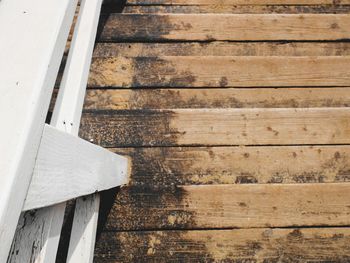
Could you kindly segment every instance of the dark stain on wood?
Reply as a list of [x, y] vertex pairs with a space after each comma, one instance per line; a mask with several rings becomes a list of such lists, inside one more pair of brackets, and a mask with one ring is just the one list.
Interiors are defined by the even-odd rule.
[[164, 60], [160, 58], [152, 57], [137, 57], [133, 59], [134, 69], [134, 73], [132, 77], [131, 87], [173, 87], [190, 86], [196, 81], [196, 77], [188, 70], [178, 72], [175, 66], [171, 62]]
[[202, 231], [165, 231], [104, 233], [100, 241], [97, 245], [95, 261], [99, 263], [110, 262], [195, 262], [206, 263], [210, 262], [235, 263], [259, 262], [270, 263], [284, 262], [288, 263], [319, 262], [345, 263], [350, 261], [349, 232], [344, 229], [334, 229], [330, 231], [314, 228], [308, 229], [273, 229]]
[[[186, 197], [187, 193], [183, 189], [176, 187], [166, 187], [162, 188], [146, 187], [124, 187], [116, 196], [115, 203], [111, 210], [106, 226], [106, 229], [120, 230], [127, 229], [139, 230], [144, 229], [152, 229], [155, 225], [157, 228], [176, 229], [182, 228], [195, 227], [196, 223], [194, 219], [194, 212], [183, 209], [176, 208], [176, 204], [181, 204]], [[169, 204], [174, 204], [174, 209], [169, 208]], [[115, 222], [119, 222], [116, 226]]]
[[212, 13], [243, 14], [241, 13], [250, 14], [270, 13], [273, 14], [287, 14], [314, 13], [318, 14], [322, 13], [327, 14], [346, 14], [350, 12], [350, 5], [341, 5], [336, 4], [332, 5], [308, 5], [310, 6], [302, 5], [269, 5], [271, 6], [263, 5], [248, 5], [244, 6], [228, 5], [181, 5], [170, 5], [130, 6], [126, 6], [123, 13], [144, 14], [149, 14], [154, 13], [158, 14], [165, 13], [183, 13], [187, 14], [198, 13]]
[[173, 111], [154, 111], [145, 110], [141, 111], [112, 111], [84, 112], [82, 118], [80, 132], [80, 136], [85, 139], [105, 147], [113, 145], [120, 147], [144, 146], [176, 144], [179, 132], [170, 127], [171, 120], [174, 116]]
[[188, 28], [189, 24], [177, 24], [175, 25], [170, 22], [167, 16], [163, 16], [157, 17], [153, 15], [138, 15], [132, 16], [116, 14], [111, 14], [102, 32], [101, 37], [104, 41], [111, 41], [115, 40], [122, 41], [144, 41], [148, 43], [150, 31], [152, 34], [152, 40], [161, 40], [172, 31], [175, 30], [184, 29]]

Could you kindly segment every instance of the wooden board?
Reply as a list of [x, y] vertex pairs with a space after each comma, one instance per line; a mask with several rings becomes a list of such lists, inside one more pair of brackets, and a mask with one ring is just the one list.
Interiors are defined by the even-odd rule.
[[193, 145], [282, 145], [317, 144], [350, 144], [350, 110], [346, 108], [276, 109], [256, 109], [207, 109], [147, 110], [139, 111], [135, 110], [129, 111], [93, 111], [83, 115], [80, 135], [84, 138], [106, 147], [160, 146]]
[[291, 14], [196, 14], [168, 14], [164, 15], [154, 14], [149, 15], [127, 14], [112, 14], [108, 19], [103, 29], [101, 36], [101, 41], [156, 41], [174, 40], [179, 41], [203, 41], [226, 40], [236, 41], [271, 40], [338, 40], [350, 38], [350, 15], [346, 14], [305, 14], [301, 15]]
[[265, 146], [263, 147], [190, 147], [142, 148], [112, 149], [112, 151], [122, 155], [128, 155], [133, 162], [130, 180], [129, 184], [133, 186], [152, 187], [169, 187], [177, 185], [226, 184], [247, 184], [256, 183], [260, 184], [273, 183], [319, 183], [350, 182], [350, 146]]
[[233, 89], [235, 88], [217, 89], [136, 89], [138, 90], [127, 89], [123, 90], [119, 89], [98, 90], [92, 89], [87, 91], [84, 106], [84, 110], [133, 110], [156, 109], [183, 109], [187, 108], [191, 109], [200, 108], [291, 108], [326, 107], [350, 107], [350, 88], [333, 88], [296, 88], [274, 89], [270, 88], [244, 89]]
[[123, 57], [160, 57], [165, 55], [170, 56], [350, 56], [350, 42], [228, 42], [216, 41], [218, 42], [202, 43], [187, 42], [173, 43], [97, 43], [94, 53], [94, 58], [122, 56]]
[[127, 0], [127, 4], [132, 5], [191, 5], [307, 5], [330, 4], [338, 4], [336, 5], [345, 4], [350, 4], [350, 0], [336, 0], [338, 1], [330, 0], [223, 0], [165, 0]]
[[136, 14], [145, 14], [178, 13], [187, 14], [198, 13], [239, 14], [261, 14], [265, 13], [292, 14], [297, 14], [310, 13], [323, 14], [327, 13], [332, 14], [345, 14], [350, 12], [350, 5], [222, 5], [217, 5], [137, 5], [125, 6], [122, 11], [123, 13]]
[[248, 87], [323, 86], [350, 86], [350, 73], [348, 69], [350, 65], [350, 56], [291, 57], [275, 56], [270, 57], [260, 56], [210, 56], [206, 57], [194, 56], [168, 56], [166, 57], [145, 57], [129, 58], [123, 57], [95, 58], [91, 67], [89, 82], [89, 87], [212, 87]]
[[348, 262], [350, 253], [350, 228], [341, 228], [321, 229], [317, 228], [299, 229], [252, 229], [197, 231], [163, 231], [141, 232], [109, 232], [103, 233], [97, 244], [95, 262], [99, 263], [126, 262], [264, 262], [268, 263], [279, 262]]
[[350, 222], [350, 200], [349, 195], [350, 183], [333, 183], [329, 184], [253, 184], [227, 185], [194, 185], [163, 188], [141, 187], [130, 187], [122, 188], [116, 197], [115, 204], [112, 208], [106, 226], [107, 231], [118, 230], [187, 229], [257, 228], [262, 227], [318, 226], [348, 226]]

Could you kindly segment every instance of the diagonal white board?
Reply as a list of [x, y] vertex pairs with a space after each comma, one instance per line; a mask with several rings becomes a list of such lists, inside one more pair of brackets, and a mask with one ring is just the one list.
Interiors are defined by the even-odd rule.
[[0, 118], [1, 122], [0, 137], [0, 236], [1, 243], [0, 250], [0, 262], [6, 262], [19, 217], [22, 209], [31, 178], [47, 111], [53, 88], [76, 7], [76, 0], [1, 0], [0, 5], [0, 31], [3, 38], [0, 42]]
[[127, 183], [128, 179], [128, 158], [117, 155], [101, 147], [97, 146], [77, 137], [61, 131], [49, 125], [45, 125], [36, 162], [32, 180], [28, 192], [23, 209], [23, 211], [36, 209], [60, 203], [75, 198], [116, 187]]

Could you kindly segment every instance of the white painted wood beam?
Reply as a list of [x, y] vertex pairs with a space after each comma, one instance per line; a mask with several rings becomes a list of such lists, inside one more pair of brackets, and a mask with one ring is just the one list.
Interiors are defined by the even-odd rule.
[[1, 243], [0, 250], [0, 262], [6, 262], [31, 178], [49, 104], [55, 81], [74, 14], [76, 0], [1, 0], [0, 5], [0, 31], [3, 38], [0, 42], [0, 118], [1, 122], [0, 139], [0, 236]]
[[31, 183], [28, 192], [23, 209], [23, 211], [31, 210], [53, 205], [75, 198], [91, 194], [116, 187], [127, 183], [128, 179], [128, 158], [117, 155], [101, 147], [95, 145], [84, 140], [59, 130], [49, 125], [45, 125]]
[[95, 244], [97, 228], [98, 221], [100, 202], [100, 198], [99, 194], [94, 194], [96, 195], [91, 195], [84, 198], [79, 198], [76, 203], [76, 207], [74, 217], [67, 259], [67, 263], [82, 262], [88, 263], [93, 262]]
[[[55, 127], [73, 135], [77, 135], [80, 123], [83, 101], [85, 93], [88, 75], [100, 11], [101, 3], [99, 0], [83, 0], [81, 4], [79, 15], [75, 28], [68, 58], [56, 103], [51, 123]], [[16, 241], [12, 248], [14, 257], [8, 262], [25, 262], [32, 261], [38, 263], [55, 263], [57, 251], [66, 206], [63, 202], [62, 204], [37, 210], [32, 219], [30, 224], [23, 228], [19, 227], [16, 234]], [[36, 249], [32, 254], [29, 250], [28, 243], [36, 245]], [[23, 218], [27, 216], [31, 211], [23, 214]], [[41, 236], [32, 234], [40, 232]], [[75, 262], [85, 262], [79, 260]], [[91, 254], [90, 250], [86, 252]]]

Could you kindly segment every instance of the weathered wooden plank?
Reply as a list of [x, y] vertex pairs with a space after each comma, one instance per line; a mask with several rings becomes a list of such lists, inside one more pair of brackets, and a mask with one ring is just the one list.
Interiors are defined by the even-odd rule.
[[280, 262], [331, 262], [338, 263], [350, 261], [350, 232], [349, 228], [320, 228], [270, 229], [261, 229], [218, 230], [206, 231], [163, 231], [141, 232], [107, 232], [103, 233], [97, 245], [95, 257], [95, 262], [99, 263], [106, 262], [223, 262], [263, 262], [267, 263]]
[[154, 187], [168, 187], [178, 185], [222, 184], [281, 183], [319, 183], [350, 182], [350, 146], [278, 146], [274, 147], [268, 146], [264, 147], [179, 147], [110, 149], [116, 153], [129, 156], [133, 161], [131, 176], [129, 184], [133, 186]]
[[92, 64], [89, 81], [89, 86], [96, 87], [267, 87], [300, 86], [350, 86], [350, 74], [348, 69], [350, 64], [350, 56], [343, 56], [293, 57], [273, 56], [269, 57], [263, 56], [210, 56], [206, 57], [196, 56], [169, 56], [165, 57], [143, 57], [129, 58], [123, 57], [95, 58]]
[[258, 109], [190, 109], [164, 110], [98, 111], [86, 112], [82, 118], [81, 137], [107, 147], [159, 146], [194, 145], [281, 145], [316, 144], [350, 144], [350, 110], [346, 108], [272, 109]]
[[235, 228], [278, 227], [303, 226], [347, 226], [350, 222], [350, 200], [349, 195], [350, 183], [333, 183], [331, 184], [268, 184], [212, 185], [195, 185], [164, 188], [156, 188], [130, 187], [122, 188], [116, 197], [115, 203], [111, 210], [107, 224], [105, 229], [112, 230], [184, 229]]
[[338, 1], [330, 0], [223, 0], [165, 0], [127, 0], [127, 4], [132, 5], [317, 5], [334, 4], [339, 5], [346, 4], [350, 4], [350, 0], [336, 0]]
[[134, 90], [130, 89], [120, 90], [111, 89], [105, 90], [88, 90], [85, 99], [84, 110], [139, 110], [150, 109], [213, 108], [283, 108], [334, 107], [350, 107], [350, 88], [292, 88], [276, 89], [268, 88], [246, 89], [236, 89], [232, 88], [222, 89], [138, 89]]
[[243, 41], [252, 40], [337, 40], [350, 38], [350, 19], [348, 14], [305, 14], [301, 15], [291, 14], [193, 14], [166, 14], [162, 15], [158, 14], [147, 14], [143, 15], [135, 14], [112, 14], [108, 19], [103, 29], [101, 36], [101, 40], [106, 41], [114, 41], [143, 40], [147, 41], [164, 40], [204, 41], [223, 40]]
[[136, 14], [145, 14], [178, 13], [186, 14], [201, 13], [217, 13], [224, 14], [222, 13], [233, 14], [261, 14], [265, 13], [290, 14], [297, 14], [310, 13], [323, 14], [327, 13], [332, 14], [345, 14], [350, 12], [350, 5], [281, 5], [217, 5], [138, 5], [125, 6], [122, 11], [123, 13]]
[[123, 57], [160, 57], [165, 55], [170, 56], [350, 56], [350, 42], [261, 42], [224, 42], [218, 41], [207, 43], [189, 43], [185, 42], [179, 43], [97, 43], [94, 53], [94, 58], [122, 56]]

